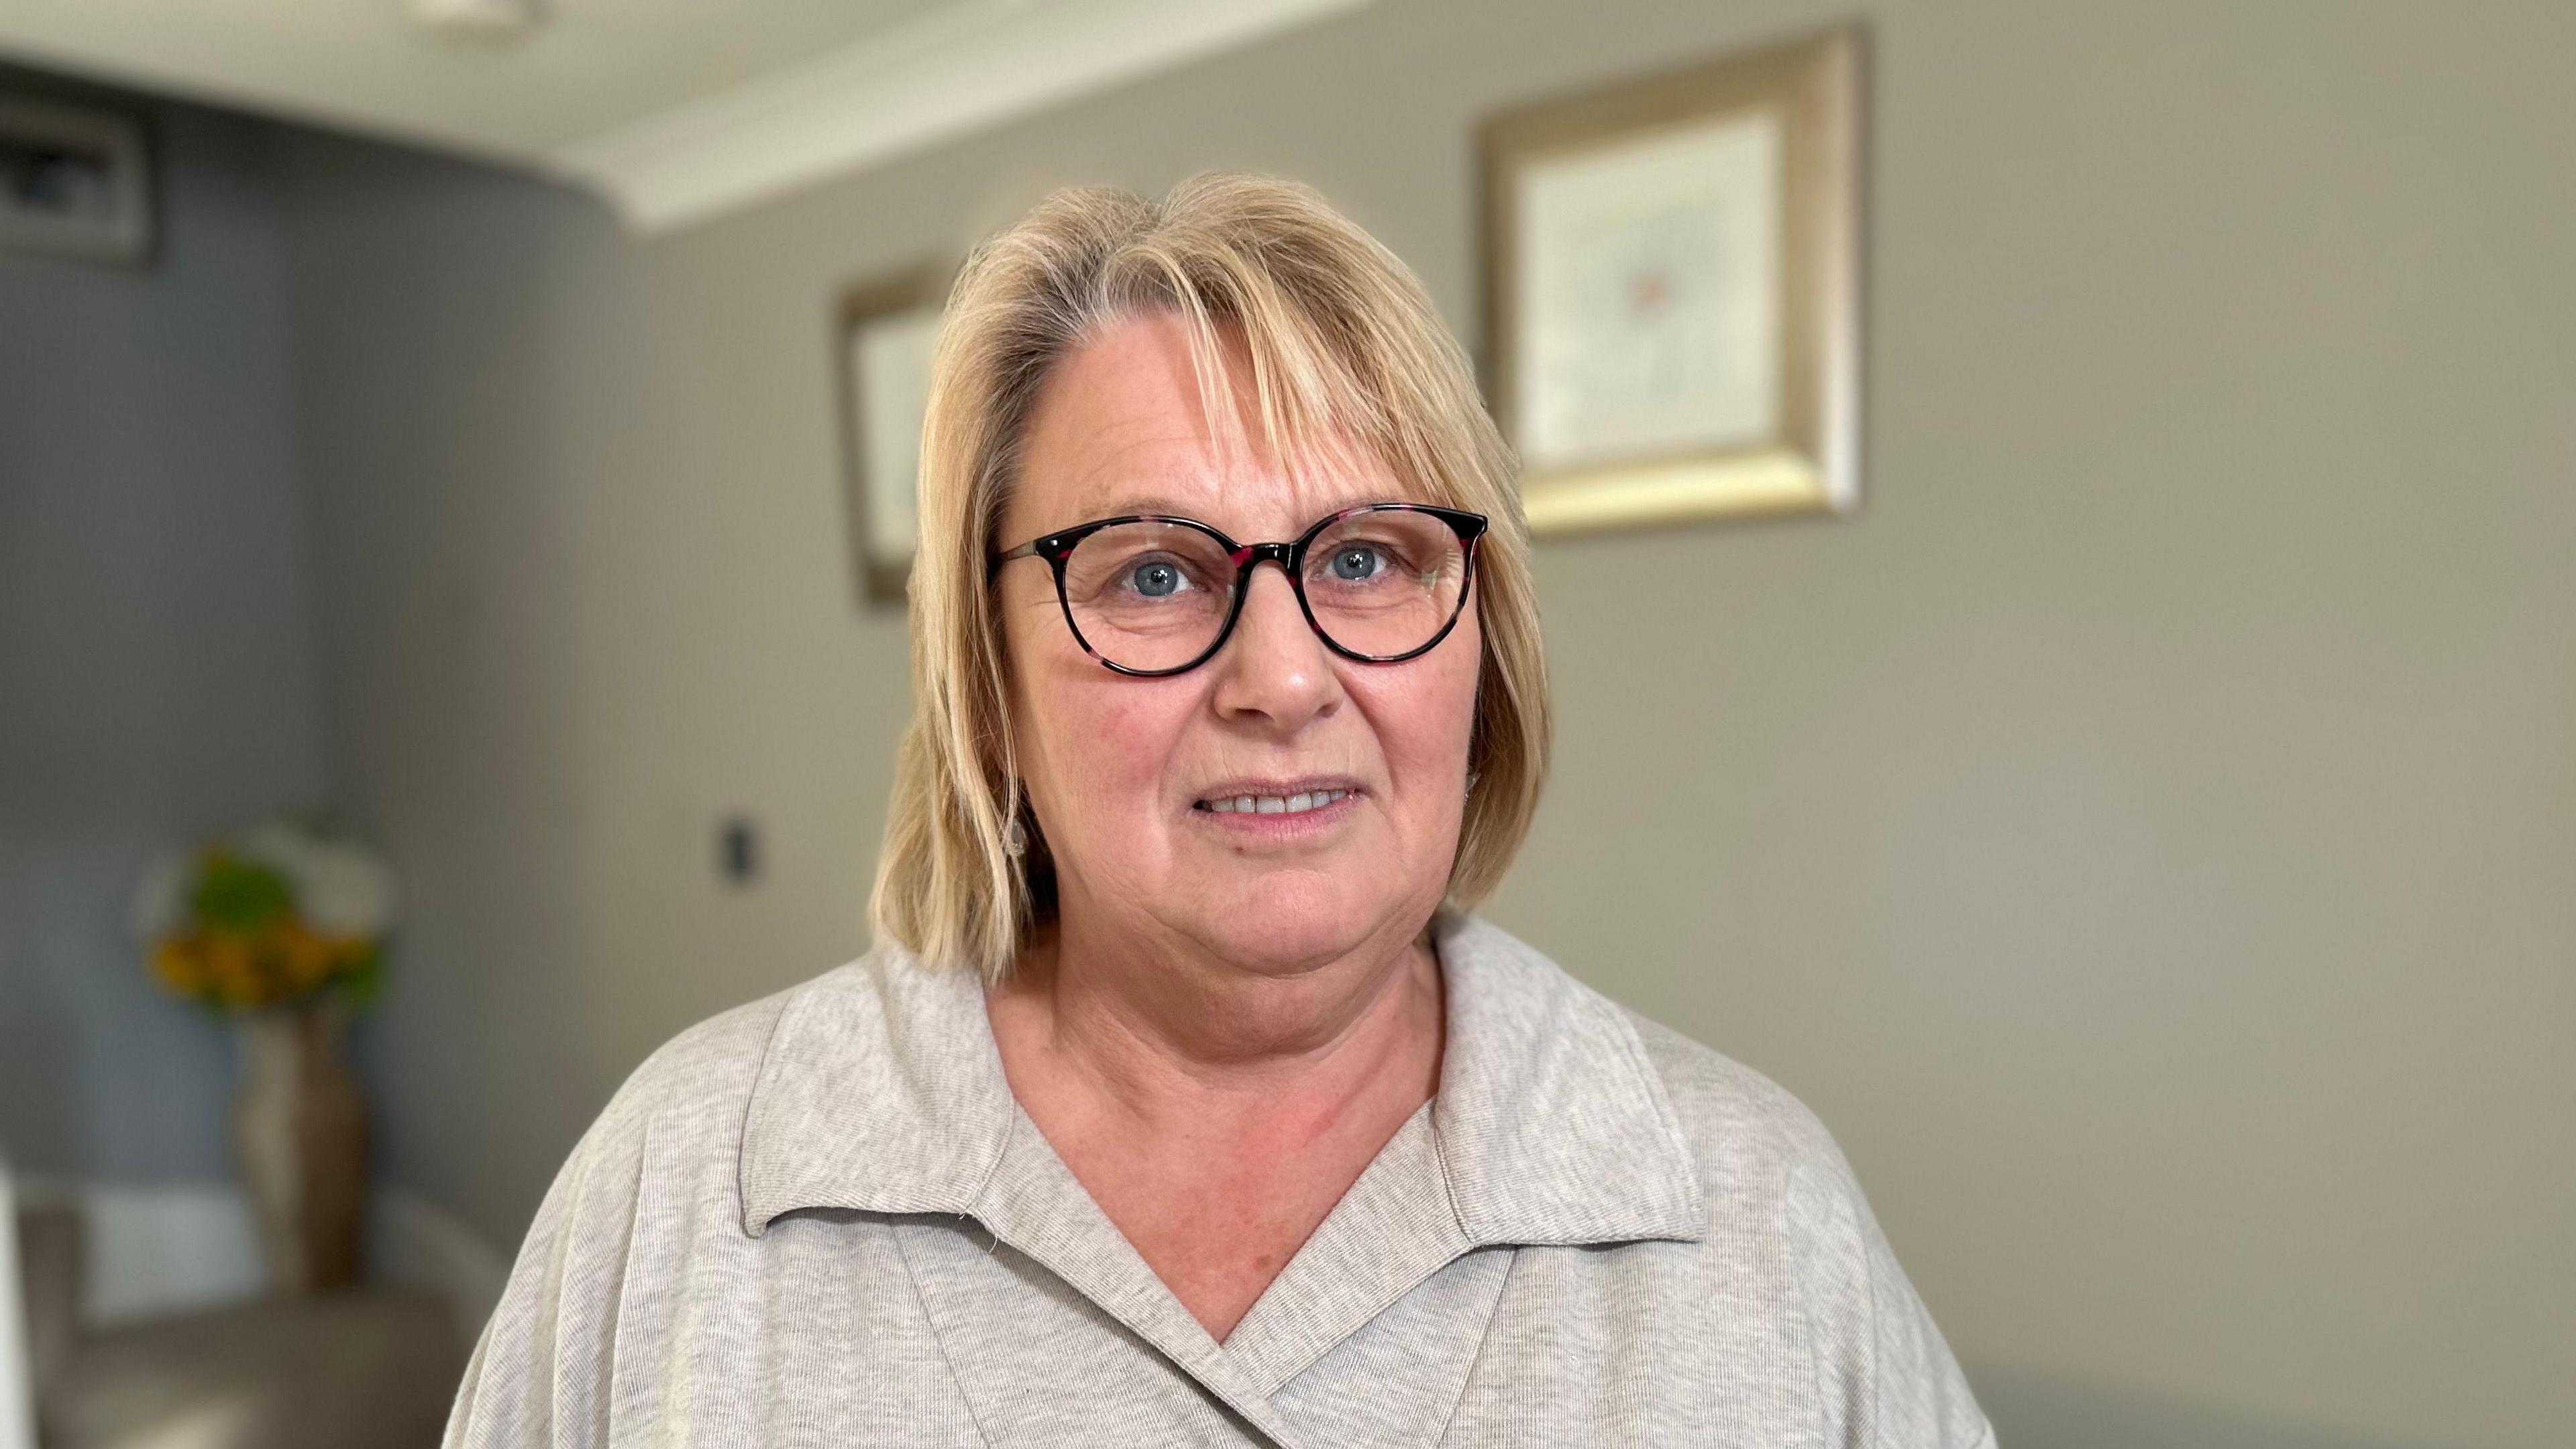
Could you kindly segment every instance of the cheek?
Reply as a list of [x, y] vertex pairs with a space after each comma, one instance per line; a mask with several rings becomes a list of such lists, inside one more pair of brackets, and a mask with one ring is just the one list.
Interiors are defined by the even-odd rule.
[[[1398, 796], [1409, 812], [1432, 818], [1454, 814], [1464, 799], [1464, 777], [1475, 717], [1480, 652], [1473, 637], [1445, 642], [1437, 652], [1402, 668], [1408, 673], [1362, 676], [1360, 682]], [[1450, 653], [1452, 643], [1471, 646]]]
[[1068, 829], [1080, 835], [1116, 837], [1131, 832], [1157, 808], [1164, 769], [1173, 754], [1193, 701], [1185, 689], [1118, 677], [1078, 653], [1073, 659], [1050, 661], [1020, 677], [1025, 738], [1031, 742], [1028, 776], [1041, 816], [1056, 823], [1052, 837], [1063, 840]]

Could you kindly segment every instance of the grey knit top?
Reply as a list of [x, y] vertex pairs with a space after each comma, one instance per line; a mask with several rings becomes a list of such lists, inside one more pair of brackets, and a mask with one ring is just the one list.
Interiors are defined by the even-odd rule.
[[1841, 1154], [1813, 1115], [1764, 1077], [1615, 1005], [1489, 922], [1445, 913], [1435, 923], [1448, 1030], [1437, 1092], [1394, 1135], [1223, 1343], [1211, 1339], [1104, 1216], [1011, 1097], [973, 975], [934, 969], [892, 947], [682, 1033], [637, 1070], [578, 1144], [543, 1203], [462, 1385], [446, 1439], [451, 1449], [516, 1446], [1203, 1445], [1461, 1445], [1984, 1446], [1993, 1437], [1947, 1347], [1885, 1243]]

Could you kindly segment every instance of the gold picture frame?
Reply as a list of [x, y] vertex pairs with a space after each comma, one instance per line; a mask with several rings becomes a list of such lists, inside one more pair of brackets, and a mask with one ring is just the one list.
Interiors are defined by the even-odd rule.
[[1860, 211], [1864, 38], [1856, 24], [1805, 38], [1495, 115], [1480, 128], [1488, 387], [1498, 420], [1523, 460], [1523, 505], [1534, 533], [1575, 532], [1671, 520], [1857, 509], [1861, 494]]
[[927, 264], [850, 288], [843, 293], [834, 340], [844, 447], [848, 526], [859, 594], [862, 603], [903, 604], [914, 550], [918, 455], [931, 352], [952, 273], [949, 266]]

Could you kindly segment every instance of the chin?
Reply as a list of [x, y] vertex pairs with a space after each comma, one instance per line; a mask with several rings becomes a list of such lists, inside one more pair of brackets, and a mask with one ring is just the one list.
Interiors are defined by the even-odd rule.
[[1209, 938], [1226, 956], [1253, 969], [1292, 972], [1338, 958], [1361, 945], [1399, 905], [1384, 894], [1382, 883], [1354, 881], [1312, 871], [1272, 870], [1229, 890], [1211, 891], [1201, 898], [1211, 907], [1206, 925]]

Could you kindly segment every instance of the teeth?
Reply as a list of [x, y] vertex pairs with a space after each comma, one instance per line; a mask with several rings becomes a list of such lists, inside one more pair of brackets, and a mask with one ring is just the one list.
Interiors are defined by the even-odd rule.
[[1300, 793], [1287, 796], [1243, 796], [1213, 799], [1201, 802], [1205, 808], [1215, 813], [1244, 813], [1277, 814], [1300, 813], [1319, 808], [1339, 800], [1352, 792], [1344, 788]]

